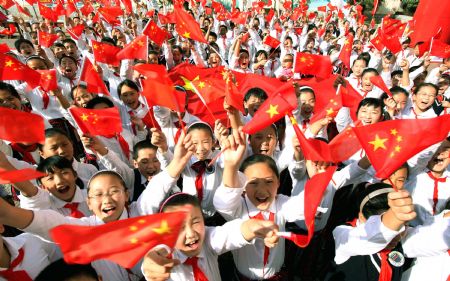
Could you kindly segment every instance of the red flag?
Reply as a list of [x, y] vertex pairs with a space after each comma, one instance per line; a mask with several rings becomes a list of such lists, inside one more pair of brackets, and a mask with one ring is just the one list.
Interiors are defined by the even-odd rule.
[[90, 3], [86, 3], [88, 4], [84, 4], [82, 8], [80, 8], [80, 12], [85, 16], [89, 16], [87, 15], [91, 13], [94, 12], [94, 9]]
[[350, 111], [350, 115], [352, 119], [352, 120], [356, 122], [357, 118], [357, 114], [356, 114], [359, 104], [363, 98], [362, 97], [351, 85], [352, 84], [348, 83], [347, 84], [345, 88], [341, 87], [342, 98], [342, 102], [343, 106], [348, 107]]
[[362, 148], [358, 139], [351, 126], [349, 126], [332, 139], [330, 143], [328, 144], [330, 152], [332, 158], [334, 163], [341, 162], [347, 160], [356, 153], [356, 152]]
[[441, 1], [437, 2], [432, 0], [421, 0], [418, 5], [413, 17], [414, 23], [414, 31], [411, 35], [411, 42], [413, 45], [421, 41], [427, 41], [437, 33], [440, 28], [442, 28], [441, 38], [442, 42], [450, 42], [450, 28], [449, 21], [450, 1]]
[[314, 55], [312, 54], [297, 52], [294, 65], [294, 71], [297, 73], [314, 75], [320, 78], [328, 78], [332, 73], [332, 66], [331, 61], [329, 56]]
[[45, 139], [44, 132], [45, 128], [44, 123], [42, 116], [33, 113], [29, 113], [11, 109], [3, 107], [0, 107], [0, 139], [6, 140], [11, 142], [28, 143], [43, 143]]
[[313, 116], [310, 121], [310, 123], [313, 123], [322, 119], [326, 117], [330, 117], [334, 118], [342, 107], [342, 101], [341, 86], [339, 86], [336, 95], [330, 99], [327, 105], [319, 111], [318, 110]]
[[321, 6], [317, 7], [317, 9], [318, 11], [326, 13], [326, 8], [328, 7], [324, 6]]
[[419, 54], [418, 57], [422, 57], [423, 56], [425, 52], [429, 52], [430, 50], [431, 44], [431, 40], [427, 40], [429, 41], [423, 42], [418, 43]]
[[174, 86], [168, 75], [166, 68], [164, 66], [155, 64], [142, 64], [140, 65], [134, 66], [134, 69], [146, 77], [146, 79], [142, 80], [143, 90], [142, 94], [146, 97], [149, 104], [163, 106], [178, 112], [184, 112], [185, 106], [185, 96], [176, 91]]
[[264, 38], [263, 43], [264, 44], [270, 46], [270, 47], [275, 49], [278, 48], [281, 43], [279, 40], [269, 35], [268, 35]]
[[231, 106], [238, 110], [244, 114], [245, 114], [245, 110], [243, 104], [244, 97], [239, 91], [236, 86], [231, 80], [232, 79], [228, 79], [226, 80], [225, 91], [225, 101]]
[[339, 55], [339, 58], [346, 67], [350, 69], [351, 68], [350, 64], [350, 60], [353, 44], [353, 36], [352, 34], [348, 34], [346, 37], [346, 39], [343, 46], [342, 45], [341, 51]]
[[[7, 10], [12, 7], [15, 3], [11, 0], [0, 0], [0, 6], [1, 6], [6, 10]], [[16, 4], [17, 6], [17, 3]]]
[[370, 79], [371, 83], [372, 83], [379, 88], [384, 92], [390, 97], [392, 97], [392, 93], [390, 91], [387, 87], [382, 78], [380, 75], [375, 75], [377, 76], [372, 76]]
[[16, 2], [15, 3], [16, 7], [19, 12], [29, 17], [31, 17], [30, 13], [24, 8]]
[[201, 30], [199, 24], [191, 15], [186, 12], [180, 7], [175, 7], [174, 12], [176, 23], [176, 29], [178, 34], [183, 37], [188, 39], [192, 39], [203, 43], [207, 43]]
[[240, 24], [245, 25], [247, 21], [249, 14], [246, 12], [240, 12], [236, 10], [231, 14], [230, 20], [237, 24]]
[[306, 235], [290, 233], [285, 233], [281, 232], [281, 236], [286, 238], [294, 242], [297, 246], [302, 247], [306, 247], [311, 240], [314, 234], [316, 213], [326, 189], [331, 180], [334, 173], [337, 169], [337, 166], [331, 166], [326, 169], [326, 171], [315, 175], [310, 179], [306, 183], [304, 193], [305, 218], [305, 222], [307, 229], [308, 234]]
[[66, 30], [69, 34], [74, 40], [78, 40], [78, 39], [82, 34], [85, 28], [86, 27], [82, 24], [80, 24], [70, 29], [67, 28]]
[[89, 109], [78, 107], [71, 107], [69, 110], [74, 120], [77, 124], [81, 131], [85, 134], [90, 134], [94, 136], [102, 136], [110, 138], [122, 132], [121, 118], [120, 117], [119, 110], [115, 107], [103, 109]]
[[10, 24], [9, 23], [8, 28], [3, 29], [0, 33], [0, 34], [8, 36], [10, 36], [14, 35], [15, 32], [16, 34], [16, 28], [14, 24]]
[[168, 38], [169, 34], [167, 31], [159, 27], [155, 22], [150, 20], [146, 26], [143, 31], [143, 34], [148, 36], [152, 41], [161, 46], [166, 39]]
[[375, 28], [375, 20], [372, 16], [372, 18], [370, 22], [370, 26], [372, 29]]
[[132, 13], [132, 4], [131, 0], [121, 0], [125, 8], [126, 13], [128, 14]]
[[270, 22], [275, 14], [274, 10], [275, 9], [271, 8], [265, 17], [266, 21], [269, 22]]
[[28, 181], [33, 179], [40, 178], [46, 176], [46, 174], [30, 168], [25, 168], [27, 169], [16, 170], [12, 170], [8, 171], [0, 170], [0, 184], [11, 184], [19, 182]]
[[102, 225], [96, 226], [62, 225], [56, 227], [51, 230], [51, 235], [54, 241], [58, 244], [62, 251], [66, 262], [71, 263], [86, 264], [99, 259], [106, 259], [114, 262], [126, 268], [131, 268], [151, 249], [160, 244], [164, 244], [172, 248], [175, 244], [182, 226], [186, 217], [186, 213], [182, 212], [174, 212], [172, 213], [162, 213], [146, 216], [131, 218], [107, 223]]
[[292, 1], [286, 1], [283, 3], [283, 7], [287, 10], [291, 10], [292, 8]]
[[11, 56], [6, 55], [4, 54], [0, 54], [0, 80], [21, 80], [25, 81], [33, 88], [37, 87], [39, 83], [40, 79], [40, 74], [26, 65], [20, 62]]
[[87, 90], [92, 93], [102, 93], [108, 95], [110, 95], [108, 90], [104, 82], [95, 69], [93, 65], [90, 60], [88, 58], [84, 59], [84, 60], [82, 69], [79, 80], [82, 81], [86, 82], [87, 86]]
[[450, 56], [450, 45], [446, 44], [445, 43], [441, 41], [436, 39], [432, 39], [431, 44], [431, 46], [430, 55], [435, 56], [442, 58], [449, 58]]
[[115, 66], [117, 66], [120, 64], [120, 60], [116, 57], [117, 54], [121, 49], [117, 47], [107, 43], [98, 42], [94, 40], [91, 40], [92, 44], [92, 48], [94, 57], [97, 62], [101, 62]]
[[136, 59], [147, 60], [148, 48], [148, 40], [146, 35], [143, 35], [136, 37], [133, 41], [128, 44], [121, 50], [117, 53], [117, 59], [121, 60], [126, 59]]
[[45, 18], [53, 22], [57, 22], [59, 15], [59, 14], [54, 11], [50, 8], [45, 6], [39, 2], [38, 4], [40, 15]]
[[65, 12], [66, 16], [69, 17], [74, 13], [77, 12], [77, 8], [73, 0], [67, 0], [67, 4]]
[[158, 18], [161, 24], [177, 23], [176, 22], [175, 14], [172, 12], [173, 13], [169, 13], [165, 15], [158, 13]]
[[10, 51], [9, 46], [5, 43], [1, 43], [0, 46], [0, 54], [3, 54]]
[[117, 17], [122, 15], [124, 13], [123, 12], [120, 7], [116, 7], [103, 7], [98, 9], [98, 12], [107, 23], [113, 26], [121, 25], [120, 19], [119, 21], [117, 18]]
[[374, 2], [373, 9], [371, 15], [372, 13], [372, 18], [376, 12], [377, 8], [378, 8], [379, 0], [374, 0]]
[[57, 39], [58, 41], [58, 36], [55, 34], [48, 33], [41, 31], [37, 30], [38, 36], [38, 44], [43, 47], [50, 48]]
[[154, 14], [155, 14], [155, 10], [153, 9], [151, 9], [144, 15], [149, 18], [153, 18]]
[[39, 84], [43, 90], [47, 92], [58, 88], [57, 82], [57, 78], [56, 69], [51, 69], [49, 70], [36, 70], [41, 74], [41, 78]]
[[397, 35], [390, 35], [384, 34], [382, 30], [379, 30], [379, 34], [381, 41], [386, 48], [390, 50], [393, 54], [396, 54], [402, 50], [402, 46]]
[[245, 125], [242, 130], [248, 134], [253, 134], [267, 127], [282, 118], [293, 110], [295, 105], [290, 104], [279, 94], [273, 96], [268, 98], [259, 108], [250, 122]]
[[219, 100], [220, 98], [225, 96], [225, 83], [222, 79], [212, 78], [207, 78], [203, 79], [195, 79], [191, 81], [191, 85], [194, 91], [200, 98], [205, 105], [206, 106]]
[[389, 177], [393, 172], [410, 158], [416, 154], [429, 146], [439, 142], [446, 138], [450, 130], [450, 115], [445, 115], [439, 117], [427, 119], [411, 119], [391, 120], [369, 125], [353, 128], [372, 165], [377, 172], [376, 177], [383, 179]]
[[378, 32], [376, 37], [375, 37], [371, 40], [370, 41], [370, 42], [377, 50], [381, 52], [384, 48], [384, 44], [383, 44], [381, 36], [379, 32]]

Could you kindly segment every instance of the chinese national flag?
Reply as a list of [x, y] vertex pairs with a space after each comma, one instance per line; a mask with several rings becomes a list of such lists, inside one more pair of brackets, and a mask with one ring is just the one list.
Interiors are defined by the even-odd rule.
[[431, 45], [431, 40], [426, 40], [428, 41], [418, 43], [418, 47], [419, 53], [418, 57], [422, 57], [423, 56], [425, 52], [429, 52]]
[[411, 42], [413, 45], [421, 41], [427, 41], [437, 33], [439, 29], [442, 29], [441, 34], [441, 38], [442, 42], [450, 43], [450, 24], [449, 26], [450, 18], [450, 1], [439, 1], [437, 2], [433, 0], [420, 0], [416, 10], [413, 17], [414, 23], [414, 31], [411, 35]]
[[84, 16], [88, 16], [89, 13], [94, 12], [94, 10], [91, 4], [90, 3], [86, 3], [81, 9], [80, 7], [80, 11]]
[[117, 59], [121, 60], [126, 59], [138, 59], [145, 60], [147, 59], [148, 51], [148, 40], [146, 35], [141, 35], [137, 37], [134, 40], [128, 44], [121, 50], [117, 53]]
[[115, 66], [117, 66], [120, 64], [120, 60], [116, 57], [117, 54], [121, 49], [115, 46], [106, 43], [98, 42], [94, 40], [92, 40], [92, 48], [94, 57], [96, 62], [101, 62]]
[[174, 212], [172, 213], [163, 213], [120, 220], [96, 226], [63, 225], [55, 227], [51, 231], [51, 235], [53, 239], [60, 247], [63, 253], [66, 262], [71, 263], [86, 264], [96, 260], [105, 259], [116, 263], [125, 268], [131, 268], [151, 249], [160, 244], [164, 244], [173, 249], [187, 214], [183, 212]]
[[17, 8], [18, 11], [23, 14], [29, 17], [31, 17], [31, 16], [27, 9], [26, 9], [20, 5], [16, 2], [15, 4]]
[[58, 41], [58, 36], [55, 34], [48, 33], [41, 31], [37, 30], [38, 36], [38, 44], [43, 47], [50, 48], [57, 39]]
[[186, 96], [175, 90], [174, 86], [168, 75], [166, 68], [164, 66], [155, 64], [143, 64], [135, 66], [133, 68], [147, 78], [141, 81], [143, 88], [142, 94], [146, 97], [149, 104], [152, 105], [157, 105], [166, 107], [174, 111], [180, 112], [184, 112]]
[[5, 43], [1, 43], [0, 46], [0, 54], [3, 54], [10, 51], [10, 50], [9, 46]]
[[432, 39], [431, 46], [430, 55], [442, 58], [449, 58], [450, 56], [450, 45], [446, 44], [445, 43], [441, 41], [436, 39]]
[[77, 12], [77, 9], [75, 4], [73, 0], [67, 0], [67, 4], [65, 13], [67, 17], [70, 17], [73, 13]]
[[246, 12], [240, 12], [236, 10], [231, 14], [230, 20], [235, 23], [237, 24], [241, 24], [245, 25], [247, 21], [249, 14]]
[[57, 22], [59, 15], [59, 14], [54, 11], [50, 8], [45, 6], [39, 2], [38, 4], [40, 15], [45, 18], [53, 22]]
[[69, 34], [74, 40], [78, 40], [78, 39], [82, 34], [85, 28], [86, 27], [82, 24], [80, 24], [70, 29], [67, 28], [66, 30]]
[[129, 14], [132, 12], [132, 4], [131, 0], [122, 0], [122, 2], [125, 8], [126, 13]]
[[0, 54], [0, 80], [19, 80], [26, 81], [33, 89], [39, 85], [40, 78], [40, 74], [36, 71], [12, 57], [4, 54]]
[[228, 79], [226, 80], [225, 91], [225, 101], [231, 106], [238, 110], [244, 114], [245, 114], [245, 110], [243, 104], [244, 97], [237, 88], [235, 84], [230, 80], [232, 79]]
[[362, 97], [350, 84], [348, 82], [345, 88], [341, 87], [342, 99], [342, 103], [344, 107], [348, 107], [350, 111], [350, 115], [353, 121], [357, 121], [357, 116], [356, 114], [359, 104], [363, 98]]
[[14, 24], [10, 24], [9, 23], [8, 28], [6, 28], [1, 31], [0, 32], [1, 35], [5, 35], [9, 36], [14, 35], [15, 31], [16, 33], [16, 28]]
[[166, 39], [168, 38], [169, 34], [167, 31], [159, 27], [154, 21], [150, 20], [146, 26], [143, 31], [143, 34], [146, 35], [154, 42], [158, 45], [161, 46]]
[[317, 9], [318, 11], [326, 13], [326, 6], [321, 6], [317, 7]]
[[57, 81], [57, 76], [56, 71], [55, 69], [52, 69], [48, 70], [36, 70], [41, 74], [41, 78], [39, 84], [43, 90], [47, 92], [58, 88]]
[[318, 121], [326, 117], [330, 117], [332, 118], [336, 117], [336, 116], [338, 112], [342, 107], [342, 94], [340, 89], [343, 87], [341, 86], [340, 85], [335, 96], [330, 99], [327, 105], [315, 114], [313, 116], [310, 121], [310, 123], [313, 123]]
[[191, 84], [195, 93], [199, 96], [203, 103], [207, 106], [212, 103], [217, 102], [220, 98], [225, 96], [225, 81], [220, 79], [212, 78], [204, 78], [206, 79], [201, 79], [191, 80]]
[[394, 54], [396, 54], [402, 50], [402, 46], [397, 35], [390, 35], [384, 34], [382, 30], [379, 30], [379, 34], [382, 44], [389, 50]]
[[0, 0], [0, 6], [1, 6], [6, 10], [7, 10], [12, 7], [15, 3], [11, 0]]
[[179, 35], [183, 37], [188, 39], [192, 39], [203, 43], [207, 43], [201, 30], [199, 24], [191, 15], [186, 12], [180, 7], [175, 7], [174, 11], [174, 15], [176, 22], [176, 30]]
[[376, 177], [383, 179], [389, 177], [393, 172], [410, 158], [416, 154], [429, 146], [439, 142], [446, 138], [450, 130], [450, 115], [443, 115], [445, 116], [427, 119], [413, 119], [391, 120], [374, 124], [363, 126], [353, 128], [371, 163], [376, 171]]
[[117, 17], [122, 15], [124, 13], [123, 12], [120, 7], [116, 7], [103, 7], [98, 9], [98, 12], [107, 23], [113, 26], [121, 25], [120, 19], [119, 21], [117, 18]]
[[40, 178], [46, 176], [46, 174], [31, 168], [25, 168], [27, 169], [15, 170], [10, 170], [8, 171], [0, 170], [0, 184], [11, 184], [19, 182], [28, 181], [33, 179]]
[[297, 52], [294, 65], [294, 72], [304, 74], [309, 74], [314, 75], [320, 78], [328, 78], [332, 73], [332, 66], [331, 61], [329, 56], [324, 56], [305, 53]]
[[11, 142], [28, 143], [32, 144], [35, 143], [43, 143], [45, 139], [44, 132], [45, 128], [43, 118], [39, 115], [33, 113], [29, 113], [11, 109], [3, 107], [0, 107], [0, 139], [6, 140]]
[[71, 107], [69, 110], [74, 120], [77, 124], [80, 129], [84, 134], [88, 134], [96, 136], [112, 137], [122, 132], [121, 118], [120, 117], [119, 110], [115, 107], [103, 109], [89, 109], [77, 107]]
[[334, 163], [342, 162], [349, 159], [352, 156], [359, 150], [361, 149], [361, 145], [352, 128], [349, 126], [334, 137], [328, 145], [329, 147], [330, 153]]
[[275, 14], [275, 12], [273, 8], [271, 8], [265, 17], [266, 21], [269, 22], [271, 21]]
[[378, 32], [376, 37], [375, 37], [371, 40], [370, 41], [370, 42], [377, 50], [381, 52], [384, 48], [384, 43], [383, 45], [382, 39], [379, 32]]
[[377, 76], [372, 76], [370, 79], [371, 83], [378, 87], [379, 88], [384, 92], [390, 97], [392, 97], [392, 93], [390, 91], [387, 87], [385, 83], [380, 75], [375, 75]]
[[163, 24], [176, 23], [176, 21], [174, 13], [172, 12], [173, 13], [169, 13], [165, 15], [158, 13], [158, 18], [161, 24]]
[[343, 46], [342, 45], [341, 51], [339, 55], [339, 58], [346, 67], [350, 69], [351, 68], [350, 63], [350, 59], [352, 50], [353, 42], [353, 35], [349, 34], [348, 34]]
[[305, 218], [305, 222], [307, 229], [307, 235], [281, 232], [281, 236], [294, 242], [297, 246], [302, 247], [306, 247], [311, 240], [314, 234], [316, 213], [326, 189], [331, 180], [334, 173], [337, 169], [337, 166], [330, 166], [324, 172], [317, 174], [307, 181], [305, 186], [304, 195], [304, 204], [305, 208], [304, 212]]
[[268, 98], [259, 108], [250, 122], [243, 127], [243, 131], [248, 134], [253, 134], [263, 129], [282, 118], [291, 111], [295, 108], [295, 105], [290, 104], [279, 94], [273, 96]]
[[93, 65], [87, 57], [84, 61], [82, 71], [79, 79], [80, 81], [84, 81], [87, 85], [87, 90], [92, 93], [102, 93], [108, 95], [110, 95], [108, 90], [104, 82], [95, 69]]
[[264, 38], [263, 43], [264, 44], [270, 46], [270, 47], [275, 49], [279, 47], [278, 46], [282, 43], [280, 41], [273, 37], [269, 35], [268, 35]]

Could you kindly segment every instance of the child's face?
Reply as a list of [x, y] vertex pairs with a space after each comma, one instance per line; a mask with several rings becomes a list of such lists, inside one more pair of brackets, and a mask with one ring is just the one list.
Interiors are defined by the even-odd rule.
[[397, 113], [402, 112], [405, 107], [407, 103], [408, 97], [403, 93], [398, 93], [394, 95], [393, 94], [393, 98], [397, 105], [396, 111]]
[[371, 81], [370, 80], [371, 77], [376, 76], [376, 74], [371, 72], [366, 72], [362, 77], [362, 85], [361, 85], [363, 90], [368, 92], [372, 91], [373, 87], [373, 85]]
[[406, 181], [408, 175], [408, 171], [407, 168], [402, 168], [397, 170], [389, 177], [390, 181], [388, 180], [382, 181], [388, 184], [394, 184], [395, 188], [399, 190], [404, 189], [404, 184]]
[[307, 171], [309, 177], [311, 178], [315, 175], [323, 172], [330, 166], [328, 162], [306, 160], [305, 164]]
[[106, 223], [118, 220], [122, 214], [128, 200], [128, 193], [122, 183], [117, 176], [105, 174], [104, 175], [100, 175], [91, 180], [88, 193], [87, 203], [90, 210], [99, 218]]
[[22, 108], [21, 102], [20, 99], [19, 99], [13, 95], [8, 91], [4, 90], [0, 90], [0, 105], [1, 107], [5, 107], [17, 110], [21, 110]]
[[27, 43], [22, 43], [20, 46], [20, 54], [26, 57], [33, 55], [35, 52], [33, 46]]
[[208, 62], [211, 67], [217, 67], [221, 65], [221, 59], [219, 55], [215, 53], [211, 53], [208, 59]]
[[381, 108], [377, 107], [375, 107], [372, 105], [366, 105], [361, 107], [357, 113], [357, 117], [362, 123], [364, 125], [374, 124], [380, 121], [382, 115]]
[[56, 58], [59, 59], [65, 54], [66, 50], [65, 48], [61, 47], [55, 47], [54, 49], [54, 53]]
[[174, 206], [166, 208], [164, 212], [166, 213], [175, 212], [183, 210], [190, 209], [190, 210], [185, 223], [184, 228], [181, 229], [176, 243], [175, 248], [179, 250], [184, 254], [189, 257], [193, 257], [197, 256], [200, 252], [204, 241], [205, 233], [205, 229], [204, 220], [200, 208], [191, 206], [187, 204], [182, 206]]
[[428, 164], [427, 168], [434, 172], [440, 173], [445, 171], [449, 165], [450, 163], [450, 156], [449, 158], [450, 150], [450, 145], [448, 145], [448, 142], [444, 142], [444, 144], [439, 147], [439, 148], [433, 156], [428, 163]]
[[78, 49], [76, 45], [70, 42], [65, 42], [64, 45], [66, 49], [66, 54], [75, 58], [78, 58]]
[[178, 49], [174, 49], [172, 52], [173, 57], [173, 61], [176, 63], [180, 63], [182, 59], [182, 54]]
[[68, 58], [63, 58], [59, 67], [62, 74], [64, 76], [70, 79], [74, 78], [76, 74], [77, 68], [78, 68], [77, 65], [72, 59]]
[[277, 194], [277, 190], [279, 186], [279, 181], [276, 175], [272, 169], [265, 163], [256, 163], [252, 165], [247, 167], [244, 173], [248, 180], [248, 182], [245, 188], [246, 194], [249, 199], [256, 208], [260, 210], [268, 210], [275, 198]]
[[249, 140], [250, 144], [251, 147], [254, 154], [262, 154], [270, 156], [272, 156], [275, 150], [277, 142], [277, 139], [275, 131], [273, 127], [269, 126], [264, 129], [250, 136]]
[[75, 193], [76, 187], [75, 189], [76, 183], [75, 185], [76, 176], [71, 168], [67, 168], [59, 169], [55, 167], [53, 173], [49, 173], [41, 179], [41, 181], [43, 188], [49, 191], [53, 195], [59, 199], [64, 201], [69, 202], [73, 199]]
[[301, 92], [299, 98], [298, 96], [298, 101], [300, 105], [300, 111], [302, 116], [309, 117], [312, 113], [314, 109], [315, 103], [316, 102], [314, 94], [313, 94], [310, 92]]
[[137, 155], [137, 159], [133, 160], [134, 165], [135, 169], [136, 167], [142, 175], [149, 180], [155, 175], [160, 172], [160, 169], [161, 165], [159, 161], [156, 156], [156, 151], [155, 149], [147, 148], [143, 148], [138, 151]]
[[249, 56], [248, 54], [244, 52], [239, 55], [239, 64], [241, 69], [247, 69], [249, 65]]
[[73, 146], [69, 139], [66, 136], [59, 134], [54, 135], [54, 136], [46, 138], [44, 144], [40, 153], [41, 157], [45, 159], [52, 156], [58, 155], [67, 159], [72, 162], [73, 158]]
[[194, 129], [189, 133], [191, 136], [191, 140], [192, 142], [195, 146], [195, 156], [196, 156], [198, 160], [205, 160], [210, 155], [212, 148], [212, 137], [210, 132], [209, 132], [205, 129]]
[[121, 93], [120, 98], [126, 106], [127, 106], [132, 109], [137, 109], [140, 103], [139, 100], [139, 93], [134, 89], [125, 85], [121, 88]]
[[247, 109], [248, 114], [253, 117], [259, 107], [264, 101], [264, 100], [258, 97], [251, 95], [247, 101], [244, 101], [244, 108]]
[[94, 98], [94, 95], [88, 92], [86, 89], [78, 87], [79, 88], [75, 89], [73, 93], [74, 97], [74, 101], [76, 106], [85, 108], [88, 102]]
[[355, 77], [361, 77], [362, 72], [366, 66], [366, 65], [365, 61], [361, 60], [356, 60], [353, 65], [352, 67], [352, 71]]
[[285, 55], [282, 61], [282, 67], [286, 69], [288, 69], [292, 68], [293, 64], [293, 59], [292, 55]]
[[414, 103], [419, 111], [424, 112], [428, 110], [431, 107], [435, 100], [437, 94], [435, 89], [433, 87], [425, 86], [423, 88], [422, 86], [416, 95], [415, 93], [412, 97]]
[[147, 57], [149, 57], [149, 64], [158, 64], [158, 57], [157, 55], [152, 53], [153, 54], [151, 54]]

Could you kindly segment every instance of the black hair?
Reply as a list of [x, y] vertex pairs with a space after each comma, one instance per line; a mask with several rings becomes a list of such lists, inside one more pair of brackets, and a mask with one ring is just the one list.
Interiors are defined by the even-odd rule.
[[59, 60], [59, 64], [61, 65], [63, 59], [67, 58], [71, 60], [76, 64], [74, 65], [77, 65], [77, 61], [74, 57], [64, 54], [63, 54]]
[[62, 258], [48, 265], [43, 271], [41, 271], [34, 281], [66, 281], [76, 279], [83, 277], [98, 280], [98, 275], [94, 268], [89, 264], [83, 264], [85, 265], [77, 264], [67, 264]]
[[116, 177], [120, 182], [126, 192], [128, 190], [127, 186], [124, 180], [120, 174], [112, 170], [101, 170], [94, 174], [89, 180], [87, 188], [87, 192], [89, 192], [91, 183], [94, 179], [100, 176], [102, 176], [104, 175]]
[[22, 44], [26, 44], [30, 45], [34, 50], [34, 46], [32, 42], [31, 41], [24, 38], [21, 38], [17, 39], [14, 43], [14, 47], [15, 45], [16, 50], [20, 52], [20, 47]]
[[255, 56], [254, 62], [257, 62], [257, 59], [259, 55], [263, 53], [263, 55], [264, 53], [266, 57], [268, 60], [269, 56], [268, 53], [264, 50], [258, 50], [255, 55]]
[[260, 163], [265, 163], [271, 169], [278, 179], [279, 179], [279, 173], [278, 168], [276, 163], [273, 159], [272, 157], [262, 154], [255, 154], [246, 158], [241, 165], [239, 171], [243, 172], [244, 173], [247, 168], [255, 164]]
[[52, 49], [57, 47], [61, 48], [65, 48], [65, 47], [62, 43], [58, 42], [56, 42], [52, 45]]
[[366, 66], [368, 65], [368, 61], [366, 60], [367, 59], [361, 56], [358, 56], [353, 62], [352, 66], [354, 66], [355, 62], [360, 60], [365, 62]]
[[101, 43], [104, 43], [109, 44], [115, 46], [116, 46], [116, 41], [112, 38], [108, 37], [104, 37], [101, 39]]
[[[405, 94], [406, 97], [409, 97], [409, 93], [403, 88], [399, 86], [395, 86], [389, 89], [393, 96], [394, 96], [401, 93]], [[385, 100], [388, 98], [388, 94], [384, 92], [380, 97], [380, 99], [384, 101]]]
[[[45, 137], [46, 139], [49, 138], [59, 135], [61, 135], [65, 137], [72, 143], [73, 143], [71, 139], [66, 132], [60, 129], [56, 128], [49, 128], [45, 130]], [[38, 144], [38, 148], [42, 153], [43, 145], [44, 144], [38, 143]]]
[[216, 37], [218, 37], [216, 33], [211, 31], [209, 34], [209, 36], [211, 36], [216, 39], [218, 38]]
[[69, 38], [67, 38], [63, 40], [62, 41], [63, 44], [68, 43], [74, 44], [76, 47], [76, 43], [73, 39]]
[[0, 81], [0, 90], [8, 92], [13, 96], [20, 100], [21, 98], [15, 87], [8, 83], [6, 83], [2, 81]]
[[[62, 169], [70, 169], [75, 176], [76, 178], [75, 183], [82, 189], [84, 188], [84, 184], [82, 180], [78, 178], [77, 173], [74, 169], [72, 165], [71, 161], [70, 161], [64, 157], [57, 155], [56, 155], [44, 159], [40, 161], [37, 167], [37, 170], [44, 173], [54, 173], [55, 169], [56, 168], [61, 170]], [[38, 181], [40, 184], [42, 178], [39, 178]]]
[[120, 98], [121, 94], [121, 93], [123, 86], [126, 86], [135, 90], [138, 92], [140, 91], [139, 86], [133, 81], [129, 79], [125, 79], [118, 85], [117, 90], [118, 97]]
[[108, 108], [114, 107], [114, 104], [109, 98], [97, 96], [92, 99], [86, 104], [86, 108], [89, 109], [94, 109], [96, 105], [101, 104], [105, 104], [109, 107]]
[[201, 122], [196, 122], [198, 123], [194, 123], [188, 127], [187, 131], [187, 135], [188, 134], [194, 130], [204, 130], [209, 132], [211, 136], [211, 137], [214, 141], [214, 134], [212, 129], [208, 124]]
[[435, 89], [436, 93], [436, 95], [439, 91], [439, 89], [435, 84], [431, 83], [422, 83], [418, 85], [415, 89], [413, 93], [415, 96], [418, 93], [421, 88], [426, 87], [431, 87]]
[[46, 66], [48, 68], [49, 68], [45, 59], [42, 57], [38, 55], [31, 55], [25, 59], [25, 61], [26, 65], [29, 61], [34, 60], [39, 60], [43, 62]]
[[[379, 215], [385, 212], [389, 209], [388, 200], [388, 193], [384, 193], [377, 196], [370, 198], [367, 202], [363, 207], [361, 211], [364, 217], [367, 219], [374, 215]], [[359, 187], [360, 191], [359, 198], [357, 202], [358, 206], [359, 207], [366, 196], [375, 191], [380, 189], [387, 188], [392, 188], [392, 186], [388, 184], [382, 183], [376, 183], [366, 186], [366, 182], [362, 184], [365, 186]]]
[[152, 149], [156, 151], [158, 150], [158, 147], [154, 145], [148, 140], [144, 140], [137, 143], [133, 146], [133, 158], [135, 161], [138, 157], [138, 154], [140, 150], [145, 149]]
[[248, 55], [249, 56], [250, 56], [248, 50], [244, 49], [240, 49], [239, 51], [239, 55], [244, 54], [244, 53]]
[[296, 95], [298, 91], [298, 96], [299, 98], [302, 93], [311, 93], [314, 97], [315, 99], [315, 94], [314, 90], [310, 87], [305, 87], [299, 86], [301, 87], [297, 88], [299, 90], [296, 90]]
[[262, 89], [260, 88], [254, 87], [247, 91], [247, 92], [244, 97], [244, 102], [246, 102], [253, 96], [258, 98], [262, 100], [266, 100], [268, 97], [267, 93]]
[[200, 209], [201, 210], [200, 202], [199, 201], [197, 197], [189, 194], [183, 193], [175, 193], [164, 200], [160, 207], [160, 212], [163, 213], [167, 208], [187, 205], [191, 205]]
[[[149, 50], [148, 55], [152, 55], [152, 54], [157, 56], [160, 54], [158, 52], [153, 50]], [[146, 63], [146, 61], [143, 61], [143, 63]]]
[[383, 108], [383, 103], [381, 99], [375, 98], [369, 98], [371, 97], [361, 100], [361, 101], [359, 104], [356, 112], [358, 113], [360, 109], [361, 108], [365, 106], [372, 106], [375, 108]]
[[182, 50], [181, 46], [177, 45], [175, 45], [172, 47], [172, 51], [177, 50], [182, 54], [183, 54], [183, 50]]
[[362, 52], [364, 53], [359, 54], [356, 60], [357, 60], [361, 59], [366, 61], [366, 66], [369, 65], [369, 60], [370, 62], [371, 57], [370, 53], [366, 52]]
[[391, 78], [392, 78], [397, 75], [403, 76], [402, 75], [403, 71], [401, 70], [396, 70], [392, 72], [391, 73]]
[[379, 75], [379, 72], [374, 68], [367, 68], [365, 69], [364, 69], [361, 75], [362, 78], [366, 73], [372, 73], [376, 75]]
[[80, 88], [86, 90], [87, 90], [87, 86], [83, 84], [79, 84], [77, 85], [76, 85], [72, 87], [70, 92], [70, 96], [72, 99], [73, 100], [75, 99], [74, 96], [75, 89], [76, 90]]

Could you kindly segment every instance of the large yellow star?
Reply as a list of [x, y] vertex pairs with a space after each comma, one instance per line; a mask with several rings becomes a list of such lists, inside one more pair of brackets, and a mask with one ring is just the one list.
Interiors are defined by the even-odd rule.
[[332, 115], [334, 112], [333, 108], [330, 108], [326, 110], [327, 114], [327, 116]]
[[143, 41], [138, 41], [135, 43], [141, 47], [145, 45]]
[[84, 113], [80, 116], [83, 122], [84, 121], [88, 121], [88, 117], [90, 117]]
[[270, 104], [269, 107], [269, 109], [265, 112], [268, 113], [270, 116], [270, 118], [274, 118], [272, 117], [276, 115], [280, 113], [277, 111], [278, 107], [278, 105], [274, 105]]
[[290, 116], [290, 120], [292, 124], [293, 125], [297, 125], [298, 124], [296, 119], [294, 119], [296, 118], [292, 116], [291, 118]]
[[166, 220], [163, 220], [161, 223], [160, 227], [156, 228], [152, 228], [152, 232], [153, 231], [158, 234], [162, 235], [163, 234], [170, 233], [171, 231], [171, 229], [170, 229], [168, 224]]
[[394, 128], [395, 129], [391, 129], [390, 132], [391, 134], [395, 136], [396, 134], [397, 136], [398, 131]]
[[183, 86], [185, 90], [194, 91], [195, 91], [194, 87], [192, 83], [192, 81], [195, 81], [200, 79], [200, 77], [198, 76], [196, 77], [191, 81], [186, 78], [182, 76], [181, 75], [181, 79], [184, 81], [185, 85]]
[[304, 57], [301, 57], [300, 60], [301, 62], [305, 62], [308, 60]]
[[130, 243], [134, 244], [138, 243], [139, 240], [136, 238], [132, 238], [128, 241], [130, 241]]
[[384, 143], [388, 140], [387, 138], [381, 139], [377, 133], [374, 140], [369, 142], [370, 145], [371, 143], [374, 147], [373, 150], [375, 151], [380, 148], [387, 150]]
[[11, 60], [9, 60], [5, 62], [5, 66], [8, 67], [13, 67], [11, 66], [15, 63]]
[[183, 37], [191, 39], [190, 38], [190, 32], [187, 32], [187, 31], [183, 33]]

